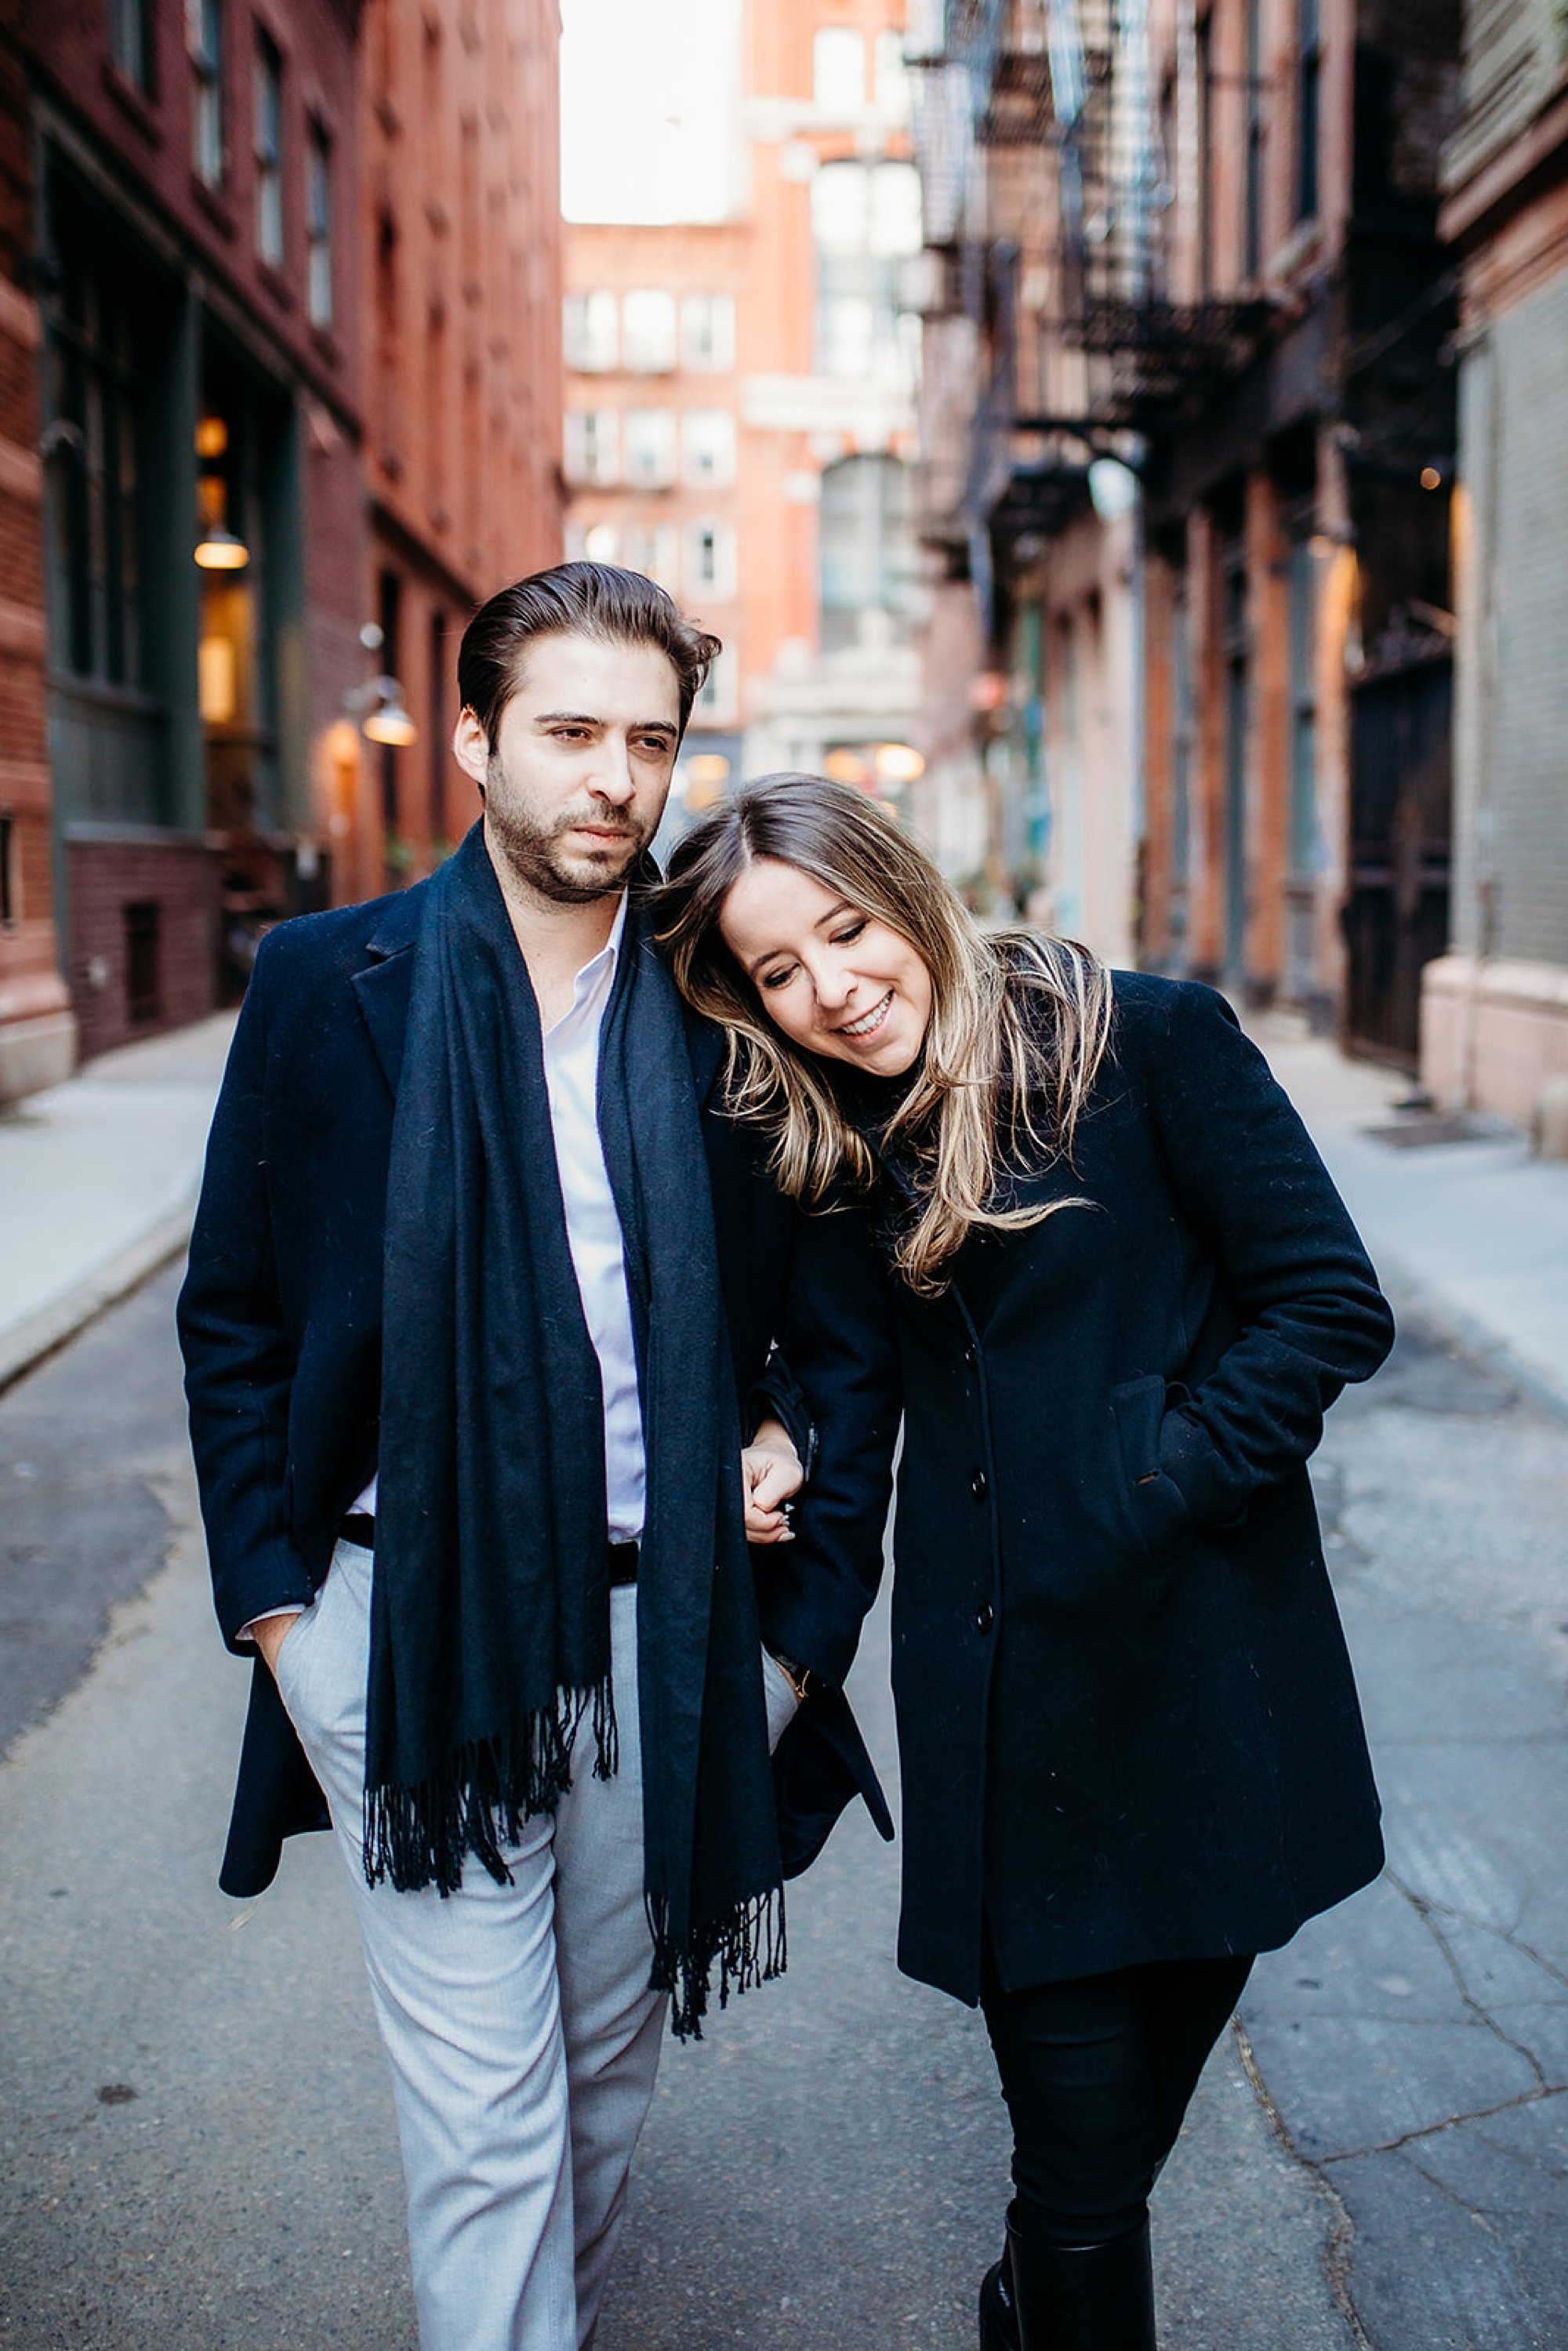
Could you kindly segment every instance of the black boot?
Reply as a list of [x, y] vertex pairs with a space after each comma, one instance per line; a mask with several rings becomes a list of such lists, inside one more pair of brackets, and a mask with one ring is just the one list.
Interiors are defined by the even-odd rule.
[[1060, 2248], [1030, 2241], [1009, 2224], [1007, 2267], [1013, 2307], [1014, 2341], [1021, 2351], [1156, 2351], [1149, 2225], [1146, 2218], [1136, 2229], [1105, 2244], [1081, 2248]]
[[979, 2351], [1020, 2351], [1017, 2315], [1014, 2304], [1009, 2254], [1005, 2249], [1003, 2257], [986, 2273], [979, 2290]]

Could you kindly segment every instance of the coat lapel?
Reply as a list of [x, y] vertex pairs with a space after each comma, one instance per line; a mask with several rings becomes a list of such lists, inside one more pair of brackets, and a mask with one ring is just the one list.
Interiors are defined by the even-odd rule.
[[423, 913], [423, 886], [416, 885], [388, 901], [386, 910], [366, 946], [367, 964], [352, 976], [350, 984], [391, 1092], [395, 1099], [401, 1071], [413, 975], [413, 951]]

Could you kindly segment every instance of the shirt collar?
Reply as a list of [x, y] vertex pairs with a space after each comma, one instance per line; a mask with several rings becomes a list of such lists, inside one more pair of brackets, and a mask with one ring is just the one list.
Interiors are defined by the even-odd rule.
[[578, 971], [574, 978], [572, 1004], [547, 1033], [552, 1037], [593, 1006], [602, 1004], [612, 986], [627, 919], [629, 894], [623, 891], [607, 944]]

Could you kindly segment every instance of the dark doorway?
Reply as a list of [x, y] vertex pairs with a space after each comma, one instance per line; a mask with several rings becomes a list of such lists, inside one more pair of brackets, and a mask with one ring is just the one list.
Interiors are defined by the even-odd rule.
[[1351, 864], [1344, 919], [1348, 962], [1345, 1044], [1350, 1050], [1415, 1071], [1418, 1061], [1421, 973], [1424, 964], [1443, 953], [1448, 943], [1450, 829], [1451, 658], [1445, 645], [1420, 643], [1377, 664], [1355, 687], [1353, 695]]

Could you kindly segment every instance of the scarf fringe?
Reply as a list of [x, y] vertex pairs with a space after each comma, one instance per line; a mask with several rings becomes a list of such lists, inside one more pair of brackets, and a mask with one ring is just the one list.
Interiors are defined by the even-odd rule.
[[709, 2008], [715, 1961], [718, 1967], [718, 2006], [726, 2009], [729, 1997], [779, 1978], [787, 1970], [787, 1936], [783, 1886], [749, 1899], [679, 1941], [671, 1934], [667, 1896], [649, 1895], [645, 1904], [655, 1952], [649, 1989], [671, 1995], [671, 2029], [676, 2040], [702, 2040], [702, 2021]]
[[612, 1679], [608, 1674], [590, 1690], [559, 1692], [553, 1707], [532, 1709], [517, 1731], [467, 1742], [454, 1751], [438, 1770], [417, 1783], [366, 1785], [363, 1807], [363, 1855], [366, 1881], [372, 1886], [386, 1879], [400, 1893], [435, 1886], [444, 1898], [459, 1890], [465, 1859], [472, 1855], [497, 1885], [512, 1882], [501, 1847], [517, 1842], [528, 1821], [554, 1809], [571, 1783], [573, 1745], [591, 1709], [596, 1779], [612, 1779], [619, 1769], [619, 1741]]

